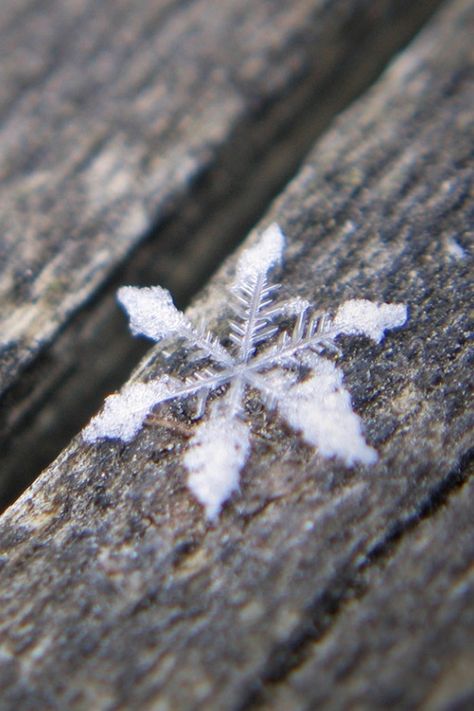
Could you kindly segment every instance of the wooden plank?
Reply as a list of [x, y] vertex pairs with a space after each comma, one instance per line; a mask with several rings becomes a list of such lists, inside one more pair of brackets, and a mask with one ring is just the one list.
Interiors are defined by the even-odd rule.
[[[474, 699], [474, 683], [473, 678], [474, 650], [468, 642], [474, 635], [474, 569], [474, 543], [472, 517], [474, 502], [474, 481], [471, 480], [432, 516], [418, 526], [396, 547], [393, 556], [389, 548], [387, 559], [363, 569], [346, 603], [346, 609], [339, 612], [336, 625], [306, 648], [307, 660], [298, 669], [267, 686], [264, 702], [258, 706], [269, 709], [350, 708], [378, 709], [382, 708], [471, 709]], [[315, 630], [319, 624], [315, 617]]]
[[[435, 7], [437, 0], [382, 0], [375, 11], [363, 0], [329, 4], [319, 0], [300, 0], [287, 4], [272, 0], [211, 0], [150, 2], [50, 0], [46, 3], [6, 0], [0, 7], [0, 40], [4, 55], [0, 70], [0, 395], [1, 492], [8, 498], [47, 464], [98, 405], [103, 391], [121, 382], [141, 352], [126, 339], [122, 319], [117, 316], [113, 296], [116, 285], [124, 280], [167, 283], [183, 299], [248, 229], [280, 184], [292, 173], [311, 141], [337, 110], [362, 88]], [[147, 246], [131, 261], [130, 254], [141, 242]], [[127, 273], [116, 274], [125, 260]]]
[[[468, 399], [468, 329], [469, 295], [465, 285], [472, 258], [467, 251], [472, 221], [472, 62], [471, 43], [474, 9], [468, 0], [451, 1], [364, 98], [344, 113], [311, 154], [294, 181], [275, 203], [264, 223], [278, 219], [289, 239], [282, 279], [285, 294], [304, 297], [326, 310], [353, 296], [409, 304], [410, 323], [377, 347], [362, 338], [345, 344], [341, 366], [356, 409], [365, 421], [368, 441], [380, 452], [377, 465], [352, 469], [315, 455], [276, 418], [266, 417], [248, 401], [255, 434], [240, 488], [214, 526], [207, 525], [202, 510], [186, 489], [182, 457], [185, 444], [177, 433], [157, 425], [145, 428], [129, 446], [110, 441], [86, 447], [79, 437], [0, 519], [0, 538], [3, 564], [0, 591], [2, 658], [1, 690], [4, 708], [149, 709], [249, 708], [270, 683], [268, 671], [275, 668], [275, 654], [285, 675], [291, 671], [295, 646], [314, 625], [314, 609], [338, 628], [338, 602], [354, 589], [362, 566], [376, 597], [377, 569], [371, 582], [369, 569], [399, 544], [395, 532], [404, 531], [408, 547], [418, 516], [427, 515], [442, 489], [447, 500], [470, 473], [463, 463], [469, 449], [472, 406]], [[233, 259], [227, 263], [188, 314], [206, 316], [221, 335], [226, 332], [227, 298], [224, 288], [232, 278]], [[467, 521], [454, 517], [449, 528], [463, 558]], [[441, 667], [436, 683], [449, 690], [449, 670]], [[153, 373], [153, 357], [139, 372], [140, 377]], [[468, 643], [461, 620], [458, 641]]]

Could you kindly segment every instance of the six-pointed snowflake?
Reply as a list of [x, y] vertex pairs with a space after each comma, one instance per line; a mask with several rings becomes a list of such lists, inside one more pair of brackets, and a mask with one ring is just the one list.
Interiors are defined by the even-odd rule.
[[249, 455], [251, 427], [245, 409], [245, 394], [247, 389], [257, 390], [267, 408], [276, 409], [282, 418], [324, 457], [339, 456], [348, 466], [358, 462], [370, 465], [378, 455], [364, 440], [359, 417], [352, 411], [349, 393], [343, 387], [342, 374], [327, 356], [338, 349], [334, 341], [339, 334], [364, 334], [377, 342], [381, 342], [385, 330], [402, 325], [406, 319], [406, 306], [397, 304], [377, 304], [364, 300], [350, 300], [340, 306], [333, 317], [314, 313], [308, 302], [299, 298], [278, 302], [275, 297], [279, 286], [268, 283], [268, 273], [281, 262], [285, 239], [277, 224], [273, 224], [262, 235], [259, 242], [242, 253], [238, 262], [235, 283], [231, 290], [235, 316], [230, 322], [230, 347], [226, 348], [209, 332], [197, 327], [173, 305], [170, 293], [161, 287], [142, 288], [124, 287], [118, 291], [118, 299], [130, 316], [130, 326], [133, 334], [142, 334], [158, 342], [169, 338], [180, 339], [193, 357], [198, 357], [196, 371], [191, 377], [181, 381], [166, 374], [147, 383], [133, 383], [107, 398], [102, 412], [93, 418], [82, 434], [89, 443], [101, 438], [117, 438], [127, 443], [137, 435], [150, 411], [161, 403], [175, 399], [195, 399], [197, 424], [183, 461], [188, 471], [188, 486], [205, 508], [208, 518], [213, 519], [218, 515], [223, 504], [238, 486], [239, 474]]

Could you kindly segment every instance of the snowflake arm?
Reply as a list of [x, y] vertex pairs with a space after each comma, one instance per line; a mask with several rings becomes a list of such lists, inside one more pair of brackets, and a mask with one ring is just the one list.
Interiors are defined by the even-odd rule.
[[299, 383], [294, 384], [279, 393], [277, 405], [279, 412], [292, 428], [301, 432], [306, 442], [317, 449], [322, 456], [327, 457], [337, 456], [350, 466], [359, 462], [368, 465], [377, 461], [377, 452], [366, 443], [363, 436], [361, 420], [352, 409], [350, 395], [343, 385], [343, 374], [331, 361], [314, 355], [311, 359], [311, 376]]
[[272, 223], [263, 233], [257, 243], [243, 252], [237, 264], [236, 273], [236, 286], [250, 281], [255, 282], [261, 276], [267, 276], [270, 269], [281, 263], [285, 244], [285, 238], [278, 224]]
[[202, 400], [206, 401], [207, 397], [211, 391], [227, 383], [232, 374], [227, 371], [215, 372], [208, 369], [182, 382], [174, 378], [167, 376], [145, 383], [132, 383], [124, 387], [121, 392], [113, 394], [106, 398], [103, 409], [94, 417], [83, 431], [82, 435], [86, 442], [91, 443], [103, 438], [112, 439], [119, 439], [126, 443], [131, 441], [139, 432], [148, 414], [158, 405], [168, 401], [191, 397], [196, 397], [198, 404], [198, 417], [202, 412]]
[[157, 342], [170, 338], [184, 338], [188, 345], [197, 350], [205, 357], [209, 357], [223, 365], [230, 365], [233, 361], [230, 355], [210, 332], [202, 328], [198, 329], [192, 323], [184, 314], [177, 309], [168, 290], [158, 286], [141, 288], [128, 286], [118, 289], [118, 300], [129, 316], [130, 320], [130, 329], [134, 335], [143, 335]]
[[120, 393], [113, 394], [106, 398], [103, 408], [99, 414], [94, 417], [83, 431], [82, 436], [86, 442], [91, 443], [103, 438], [114, 439], [119, 439], [125, 442], [129, 442], [135, 437], [142, 427], [144, 420], [152, 409], [158, 404], [174, 396], [177, 381], [166, 376], [158, 380], [148, 383], [132, 383], [124, 387]]
[[249, 366], [253, 369], [260, 370], [270, 367], [276, 363], [282, 364], [294, 362], [295, 356], [308, 349], [320, 352], [324, 349], [338, 353], [340, 350], [334, 342], [338, 335], [365, 335], [378, 343], [383, 339], [386, 330], [401, 326], [407, 321], [407, 307], [401, 304], [378, 304], [365, 300], [348, 300], [337, 311], [334, 320], [327, 314], [310, 314], [307, 303], [301, 299], [299, 310], [295, 309], [296, 319], [292, 333], [283, 332], [278, 342], [255, 357]]
[[119, 289], [117, 295], [118, 300], [127, 313], [130, 319], [130, 329], [134, 335], [143, 335], [157, 342], [163, 339], [176, 336], [191, 329], [192, 325], [182, 312], [177, 309], [173, 302], [169, 291], [159, 286], [141, 288], [126, 286]]
[[222, 403], [218, 402], [212, 406], [210, 417], [197, 427], [184, 458], [184, 463], [188, 471], [188, 487], [205, 509], [207, 518], [212, 521], [217, 518], [223, 504], [238, 487], [240, 472], [248, 456], [250, 449], [250, 427], [240, 419], [232, 417], [221, 407]]
[[311, 372], [310, 376], [299, 382], [296, 373], [281, 369], [262, 374], [253, 373], [250, 381], [253, 387], [259, 390], [268, 407], [277, 410], [283, 419], [296, 431], [300, 432], [307, 443], [316, 448], [323, 457], [337, 456], [349, 466], [358, 463], [371, 464], [377, 460], [377, 454], [374, 449], [367, 445], [363, 436], [361, 419], [352, 411], [350, 395], [343, 386], [343, 374], [332, 362], [308, 351], [301, 359], [302, 363]]
[[271, 322], [281, 310], [273, 306], [274, 293], [278, 286], [268, 284], [268, 273], [270, 269], [280, 263], [284, 246], [284, 237], [278, 225], [272, 224], [263, 234], [259, 242], [254, 246], [243, 253], [237, 265], [236, 283], [232, 289], [236, 302], [235, 308], [237, 319], [230, 322], [231, 333], [230, 337], [232, 341], [238, 348], [238, 361], [243, 362], [248, 362], [253, 354], [257, 345], [261, 342], [271, 337], [279, 329]]

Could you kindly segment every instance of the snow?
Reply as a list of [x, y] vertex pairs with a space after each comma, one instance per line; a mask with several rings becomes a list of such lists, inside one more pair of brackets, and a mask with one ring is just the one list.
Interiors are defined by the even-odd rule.
[[175, 383], [174, 379], [168, 377], [149, 383], [133, 383], [124, 387], [120, 393], [113, 394], [106, 398], [102, 411], [94, 417], [83, 431], [82, 436], [86, 442], [92, 443], [101, 438], [114, 439], [119, 439], [125, 442], [129, 442], [139, 433], [145, 419], [154, 406], [166, 399]]
[[382, 340], [386, 330], [402, 326], [407, 321], [407, 309], [405, 305], [399, 304], [377, 304], [364, 299], [347, 301], [338, 309], [333, 323], [340, 333], [355, 335], [366, 335], [378, 343]]
[[275, 222], [265, 230], [257, 244], [243, 252], [237, 264], [237, 281], [244, 282], [248, 280], [254, 280], [260, 275], [264, 275], [273, 267], [280, 263], [282, 259], [283, 250], [285, 245], [285, 238], [279, 226]]
[[156, 341], [178, 335], [190, 327], [190, 323], [183, 313], [174, 306], [171, 295], [167, 290], [159, 286], [140, 288], [128, 286], [118, 289], [118, 300], [130, 317], [130, 329], [134, 335], [144, 335]]
[[325, 457], [335, 456], [342, 459], [349, 467], [357, 463], [372, 464], [377, 460], [377, 452], [366, 444], [362, 432], [362, 424], [360, 418], [353, 412], [349, 393], [344, 388], [342, 382], [342, 374], [331, 361], [321, 358], [313, 361], [312, 375], [301, 383], [294, 385], [279, 403], [279, 410], [288, 423], [296, 430], [301, 431], [306, 443], [318, 448], [320, 454]]
[[211, 418], [198, 426], [184, 458], [184, 463], [189, 473], [188, 478], [188, 486], [193, 494], [204, 507], [208, 520], [214, 520], [218, 515], [223, 504], [239, 486], [239, 473], [249, 454], [250, 448], [249, 427], [238, 419], [218, 414], [211, 414]]

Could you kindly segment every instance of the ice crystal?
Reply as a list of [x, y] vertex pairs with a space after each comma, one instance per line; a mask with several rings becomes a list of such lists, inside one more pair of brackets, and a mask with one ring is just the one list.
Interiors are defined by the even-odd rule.
[[209, 332], [196, 326], [174, 306], [169, 292], [160, 287], [145, 288], [123, 287], [118, 291], [118, 299], [129, 315], [133, 334], [143, 334], [157, 342], [172, 338], [183, 341], [189, 355], [196, 359], [196, 370], [192, 377], [182, 380], [165, 375], [145, 383], [133, 383], [107, 398], [103, 409], [84, 430], [83, 437], [88, 443], [104, 438], [116, 438], [128, 443], [136, 436], [151, 410], [165, 402], [178, 399], [191, 399], [195, 401], [197, 423], [184, 458], [189, 488], [205, 508], [208, 519], [215, 519], [223, 504], [238, 487], [240, 472], [249, 455], [251, 446], [251, 426], [245, 410], [245, 393], [248, 388], [258, 391], [264, 404], [275, 411], [324, 457], [337, 456], [348, 465], [373, 463], [378, 456], [363, 438], [361, 419], [352, 411], [350, 396], [344, 387], [342, 373], [329, 358], [338, 348], [334, 341], [340, 334], [365, 335], [378, 343], [382, 340], [385, 330], [401, 326], [406, 320], [406, 306], [399, 304], [376, 304], [366, 300], [350, 300], [341, 305], [333, 316], [314, 312], [309, 302], [298, 297], [281, 302], [275, 298], [279, 287], [268, 282], [268, 273], [281, 262], [285, 240], [278, 225], [272, 224], [256, 244], [243, 252], [237, 265], [235, 282], [231, 289], [235, 315], [229, 322], [230, 347], [225, 347]]

